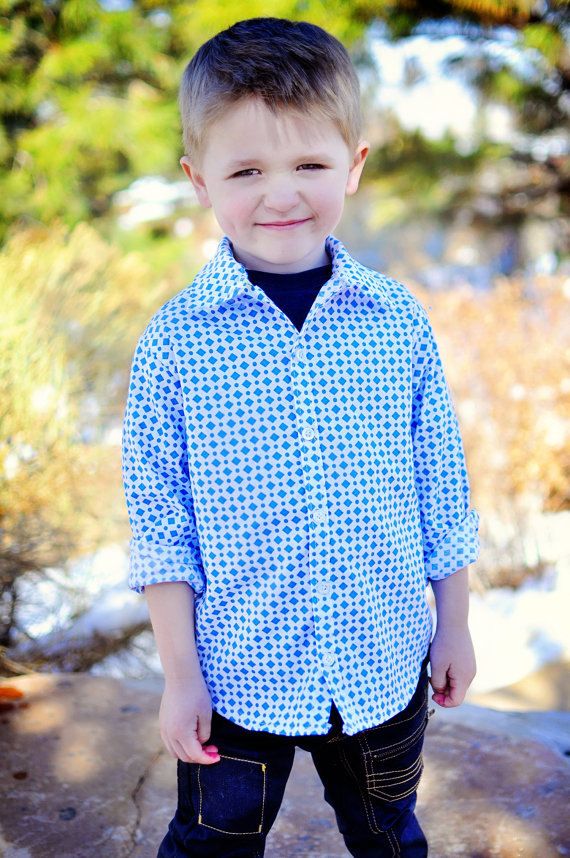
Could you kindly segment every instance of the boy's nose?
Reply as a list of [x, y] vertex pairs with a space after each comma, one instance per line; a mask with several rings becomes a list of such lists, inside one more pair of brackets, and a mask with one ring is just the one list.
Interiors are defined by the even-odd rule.
[[292, 211], [299, 206], [300, 199], [297, 191], [291, 187], [290, 183], [282, 183], [267, 189], [263, 197], [264, 207], [268, 213], [273, 213], [286, 214]]

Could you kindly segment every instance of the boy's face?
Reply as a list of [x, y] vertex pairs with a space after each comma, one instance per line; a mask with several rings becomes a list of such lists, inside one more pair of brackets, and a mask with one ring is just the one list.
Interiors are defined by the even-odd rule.
[[219, 226], [231, 240], [236, 258], [247, 268], [283, 273], [293, 273], [329, 263], [323, 239], [337, 227], [342, 215], [345, 195], [355, 193], [369, 148], [367, 141], [361, 141], [354, 152], [350, 152], [333, 120], [318, 120], [285, 109], [275, 116], [260, 99], [250, 97], [235, 104], [209, 128], [200, 165], [192, 163], [186, 155], [179, 161], [195, 189], [200, 205], [213, 208]]

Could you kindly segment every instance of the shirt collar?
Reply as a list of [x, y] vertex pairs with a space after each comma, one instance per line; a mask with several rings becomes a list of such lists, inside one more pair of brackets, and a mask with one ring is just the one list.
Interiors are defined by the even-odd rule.
[[[227, 301], [241, 294], [252, 294], [260, 288], [251, 283], [244, 265], [237, 261], [233, 253], [231, 240], [225, 234], [220, 241], [214, 255], [206, 265], [199, 271], [191, 285], [200, 308], [211, 308]], [[332, 262], [332, 272], [331, 279], [337, 288], [345, 285], [357, 287], [387, 307], [394, 306], [388, 290], [385, 276], [363, 265], [353, 258], [339, 239], [330, 234], [325, 239], [325, 245]]]

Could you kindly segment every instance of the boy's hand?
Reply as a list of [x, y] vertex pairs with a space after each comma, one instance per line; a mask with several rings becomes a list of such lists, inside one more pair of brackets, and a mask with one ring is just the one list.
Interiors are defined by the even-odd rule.
[[161, 736], [170, 755], [183, 761], [210, 764], [220, 761], [217, 746], [204, 744], [210, 738], [212, 710], [211, 699], [204, 678], [200, 675], [186, 681], [166, 680], [159, 713], [159, 721]]
[[430, 682], [434, 691], [432, 698], [437, 704], [443, 707], [452, 707], [459, 706], [463, 701], [468, 688], [476, 674], [476, 664], [474, 648], [468, 627], [464, 625], [458, 627], [438, 625], [433, 639], [431, 643], [430, 654], [431, 675]]

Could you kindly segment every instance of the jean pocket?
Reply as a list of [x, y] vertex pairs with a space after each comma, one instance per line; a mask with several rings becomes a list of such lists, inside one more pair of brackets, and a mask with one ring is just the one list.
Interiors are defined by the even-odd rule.
[[425, 732], [429, 718], [427, 705], [428, 687], [421, 681], [408, 707], [386, 722], [357, 734], [361, 757], [361, 765], [364, 776], [365, 795], [377, 830], [385, 831], [396, 823], [401, 814], [405, 811], [418, 787], [424, 767], [422, 752]]
[[369, 764], [369, 770], [367, 774], [367, 789], [368, 793], [388, 802], [396, 802], [407, 797], [416, 791], [423, 771], [423, 757], [421, 749], [412, 746], [392, 759], [378, 758], [372, 755]]
[[196, 764], [197, 810], [199, 824], [224, 833], [249, 835], [261, 833], [263, 829], [266, 788], [266, 763], [226, 754], [220, 754], [220, 761], [212, 764]]

